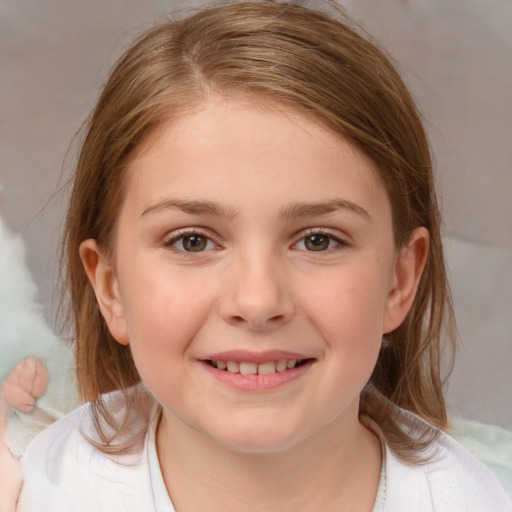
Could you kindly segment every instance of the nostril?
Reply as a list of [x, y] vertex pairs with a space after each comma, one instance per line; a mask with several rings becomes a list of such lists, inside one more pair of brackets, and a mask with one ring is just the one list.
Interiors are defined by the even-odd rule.
[[263, 316], [259, 317], [253, 316], [249, 316], [249, 314], [247, 318], [241, 315], [232, 315], [230, 319], [232, 323], [238, 325], [247, 324], [251, 328], [257, 330], [261, 330], [267, 328], [271, 326], [276, 326], [282, 323], [285, 319], [285, 315], [280, 314], [270, 317], [266, 318]]

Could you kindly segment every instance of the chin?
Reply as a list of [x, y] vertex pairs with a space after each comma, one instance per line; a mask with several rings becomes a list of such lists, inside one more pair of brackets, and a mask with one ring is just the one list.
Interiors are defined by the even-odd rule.
[[256, 423], [250, 426], [242, 427], [229, 426], [231, 428], [224, 428], [221, 435], [217, 436], [211, 436], [216, 442], [224, 448], [234, 452], [248, 454], [273, 454], [280, 453], [292, 448], [303, 439], [307, 435], [301, 436], [290, 428], [280, 425], [264, 426]]

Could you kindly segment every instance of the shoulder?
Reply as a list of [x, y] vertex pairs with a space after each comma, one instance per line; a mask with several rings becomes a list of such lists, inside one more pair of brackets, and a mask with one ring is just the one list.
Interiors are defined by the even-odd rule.
[[25, 512], [51, 510], [81, 511], [85, 510], [106, 511], [151, 511], [151, 490], [145, 445], [129, 453], [118, 455], [107, 455], [94, 446], [94, 442], [99, 442], [95, 429], [95, 420], [91, 411], [90, 404], [86, 404], [49, 426], [32, 441], [22, 459], [24, 482], [17, 511]]
[[478, 461], [456, 441], [444, 432], [434, 427], [412, 413], [400, 410], [398, 414], [400, 419], [405, 426], [421, 435], [426, 433], [432, 435], [434, 440], [426, 453], [427, 462], [419, 464], [408, 464], [399, 459], [386, 447], [386, 510], [393, 512], [405, 510], [414, 510], [418, 512], [451, 512], [461, 510], [479, 512], [512, 512], [512, 503], [494, 475], [487, 467]]

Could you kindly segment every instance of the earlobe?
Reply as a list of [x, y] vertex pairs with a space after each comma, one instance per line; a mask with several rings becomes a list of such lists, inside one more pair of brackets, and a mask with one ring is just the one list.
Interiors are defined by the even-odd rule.
[[388, 295], [385, 314], [383, 321], [383, 334], [389, 333], [400, 326], [412, 306], [427, 259], [429, 246], [429, 234], [426, 228], [421, 227], [413, 230], [406, 246], [401, 249], [397, 257]]
[[110, 260], [105, 253], [98, 245], [96, 240], [88, 239], [81, 243], [79, 249], [80, 256], [87, 276], [93, 288], [101, 312], [113, 337], [121, 344], [128, 344], [128, 338], [124, 306], [122, 300], [118, 279], [112, 267]]

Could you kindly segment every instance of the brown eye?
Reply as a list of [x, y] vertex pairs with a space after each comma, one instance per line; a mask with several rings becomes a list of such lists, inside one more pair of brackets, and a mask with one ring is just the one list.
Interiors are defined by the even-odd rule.
[[205, 250], [207, 246], [209, 240], [205, 237], [200, 235], [190, 235], [182, 237], [182, 246], [185, 251], [190, 252], [200, 252]]
[[304, 240], [304, 244], [307, 249], [311, 251], [323, 251], [329, 248], [330, 242], [331, 241], [330, 237], [325, 235], [319, 234], [308, 235]]
[[178, 235], [167, 240], [163, 240], [163, 246], [171, 248], [176, 251], [186, 253], [199, 253], [213, 250], [217, 248], [217, 246], [209, 236], [200, 232], [196, 232], [193, 230], [185, 231]]

